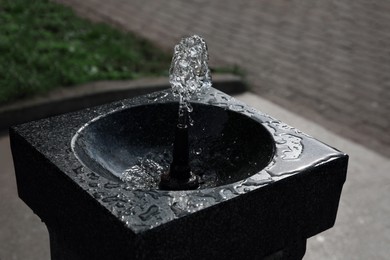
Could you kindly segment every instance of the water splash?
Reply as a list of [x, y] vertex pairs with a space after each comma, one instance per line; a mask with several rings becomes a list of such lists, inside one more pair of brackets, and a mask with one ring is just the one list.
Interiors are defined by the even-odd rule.
[[150, 189], [157, 188], [160, 176], [163, 172], [167, 171], [169, 163], [169, 156], [165, 150], [163, 154], [149, 153], [142, 158], [138, 158], [138, 160], [136, 164], [125, 170], [122, 174], [121, 178], [127, 185], [131, 189]]
[[183, 128], [193, 124], [193, 122], [189, 115], [193, 109], [189, 101], [194, 96], [198, 96], [208, 90], [212, 84], [210, 71], [208, 67], [208, 55], [207, 46], [203, 38], [197, 35], [194, 35], [183, 39], [175, 47], [171, 65], [169, 78], [172, 89], [173, 95], [179, 98], [180, 105], [179, 106], [179, 119], [178, 126]]
[[[147, 153], [145, 156], [138, 158], [135, 164], [129, 167], [122, 173], [120, 178], [126, 185], [126, 190], [133, 190], [131, 191], [139, 190], [147, 191], [159, 190], [158, 186], [161, 174], [168, 171], [170, 163], [172, 160], [172, 154], [165, 150], [162, 153], [157, 151]], [[191, 168], [196, 172], [202, 173], [199, 177], [200, 188], [202, 189], [217, 186], [219, 182], [218, 174], [214, 169], [215, 165], [211, 167], [203, 161], [205, 160], [209, 161], [222, 160], [216, 155], [211, 158], [209, 154], [203, 155], [201, 150], [203, 149], [199, 148], [191, 151], [192, 156], [195, 157], [191, 162]], [[118, 188], [120, 184], [114, 183], [106, 183], [103, 188], [110, 189]], [[198, 158], [202, 155], [202, 159]]]

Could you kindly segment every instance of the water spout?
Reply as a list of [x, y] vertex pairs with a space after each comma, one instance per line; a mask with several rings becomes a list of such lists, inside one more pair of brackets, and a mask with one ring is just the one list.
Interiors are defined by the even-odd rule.
[[179, 98], [178, 121], [175, 131], [175, 138], [173, 154], [173, 159], [168, 172], [161, 175], [160, 188], [174, 190], [195, 189], [199, 187], [198, 177], [192, 173], [189, 163], [189, 154], [188, 127], [192, 125], [193, 121], [190, 115], [193, 109], [190, 102], [190, 99], [203, 93], [211, 86], [211, 77], [208, 65], [208, 57], [207, 46], [203, 38], [197, 35], [194, 35], [190, 37], [184, 38], [175, 46], [170, 71], [169, 77], [173, 95]]
[[208, 90], [211, 85], [211, 77], [208, 65], [208, 55], [207, 46], [203, 38], [197, 35], [195, 35], [190, 37], [184, 38], [175, 47], [171, 65], [169, 78], [172, 89], [173, 95], [179, 98], [179, 119], [178, 121], [179, 127], [185, 127], [192, 124], [192, 122], [189, 114], [193, 110], [189, 100], [194, 96], [198, 96], [202, 93]]

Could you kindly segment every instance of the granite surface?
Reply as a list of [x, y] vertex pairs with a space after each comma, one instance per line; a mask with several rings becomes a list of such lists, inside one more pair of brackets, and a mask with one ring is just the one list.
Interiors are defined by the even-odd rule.
[[[132, 254], [134, 259], [199, 259], [217, 259], [221, 257], [237, 257], [242, 255], [243, 250], [248, 251], [248, 256], [266, 256], [333, 226], [342, 186], [345, 180], [348, 156], [287, 125], [280, 121], [245, 105], [215, 89], [211, 90], [195, 103], [222, 108], [249, 118], [267, 130], [275, 143], [273, 152], [268, 164], [246, 178], [215, 187], [189, 191], [133, 190], [124, 183], [107, 178], [83, 165], [77, 158], [74, 152], [78, 138], [91, 125], [112, 115], [141, 105], [170, 103], [174, 101], [168, 91], [157, 92], [130, 100], [126, 100], [25, 124], [12, 128], [10, 134], [20, 197], [46, 222], [52, 239], [52, 255], [56, 257], [55, 245], [66, 245], [68, 257], [57, 254], [57, 259], [86, 259], [92, 256], [96, 259], [106, 259], [108, 255], [121, 259]], [[93, 245], [96, 250], [87, 249]], [[234, 244], [235, 250], [230, 250]]]

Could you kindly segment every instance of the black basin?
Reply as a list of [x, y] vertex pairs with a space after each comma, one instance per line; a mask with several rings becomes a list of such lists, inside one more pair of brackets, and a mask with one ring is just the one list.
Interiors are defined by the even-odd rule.
[[[174, 138], [174, 133], [177, 117], [178, 103], [164, 103], [143, 105], [129, 108], [110, 113], [93, 120], [78, 131], [73, 140], [72, 147], [79, 160], [92, 171], [110, 180], [119, 182], [123, 173], [132, 166], [136, 165], [141, 158], [153, 157], [164, 169], [168, 168], [170, 160]], [[193, 104], [194, 111], [191, 115], [195, 123], [189, 130], [191, 153], [191, 166], [195, 174], [200, 175], [206, 181], [200, 188], [229, 184], [246, 178], [259, 172], [269, 164], [274, 154], [274, 141], [269, 131], [261, 124], [245, 115], [213, 105]], [[142, 185], [137, 188], [146, 189], [153, 189], [157, 188], [156, 182], [148, 186]], [[158, 182], [158, 173], [154, 176]]]

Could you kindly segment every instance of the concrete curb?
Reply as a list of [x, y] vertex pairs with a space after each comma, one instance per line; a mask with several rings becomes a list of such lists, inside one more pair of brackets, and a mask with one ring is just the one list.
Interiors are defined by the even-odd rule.
[[[90, 83], [74, 88], [63, 88], [57, 89], [43, 96], [36, 97], [28, 100], [20, 101], [0, 107], [0, 131], [5, 130], [10, 126], [55, 115], [74, 111], [89, 107], [95, 106], [114, 101], [141, 95], [168, 88], [170, 87], [168, 78], [146, 78], [137, 80], [115, 81], [102, 81]], [[213, 87], [231, 95], [245, 92], [246, 88], [240, 77], [229, 74], [218, 74], [213, 77]]]

